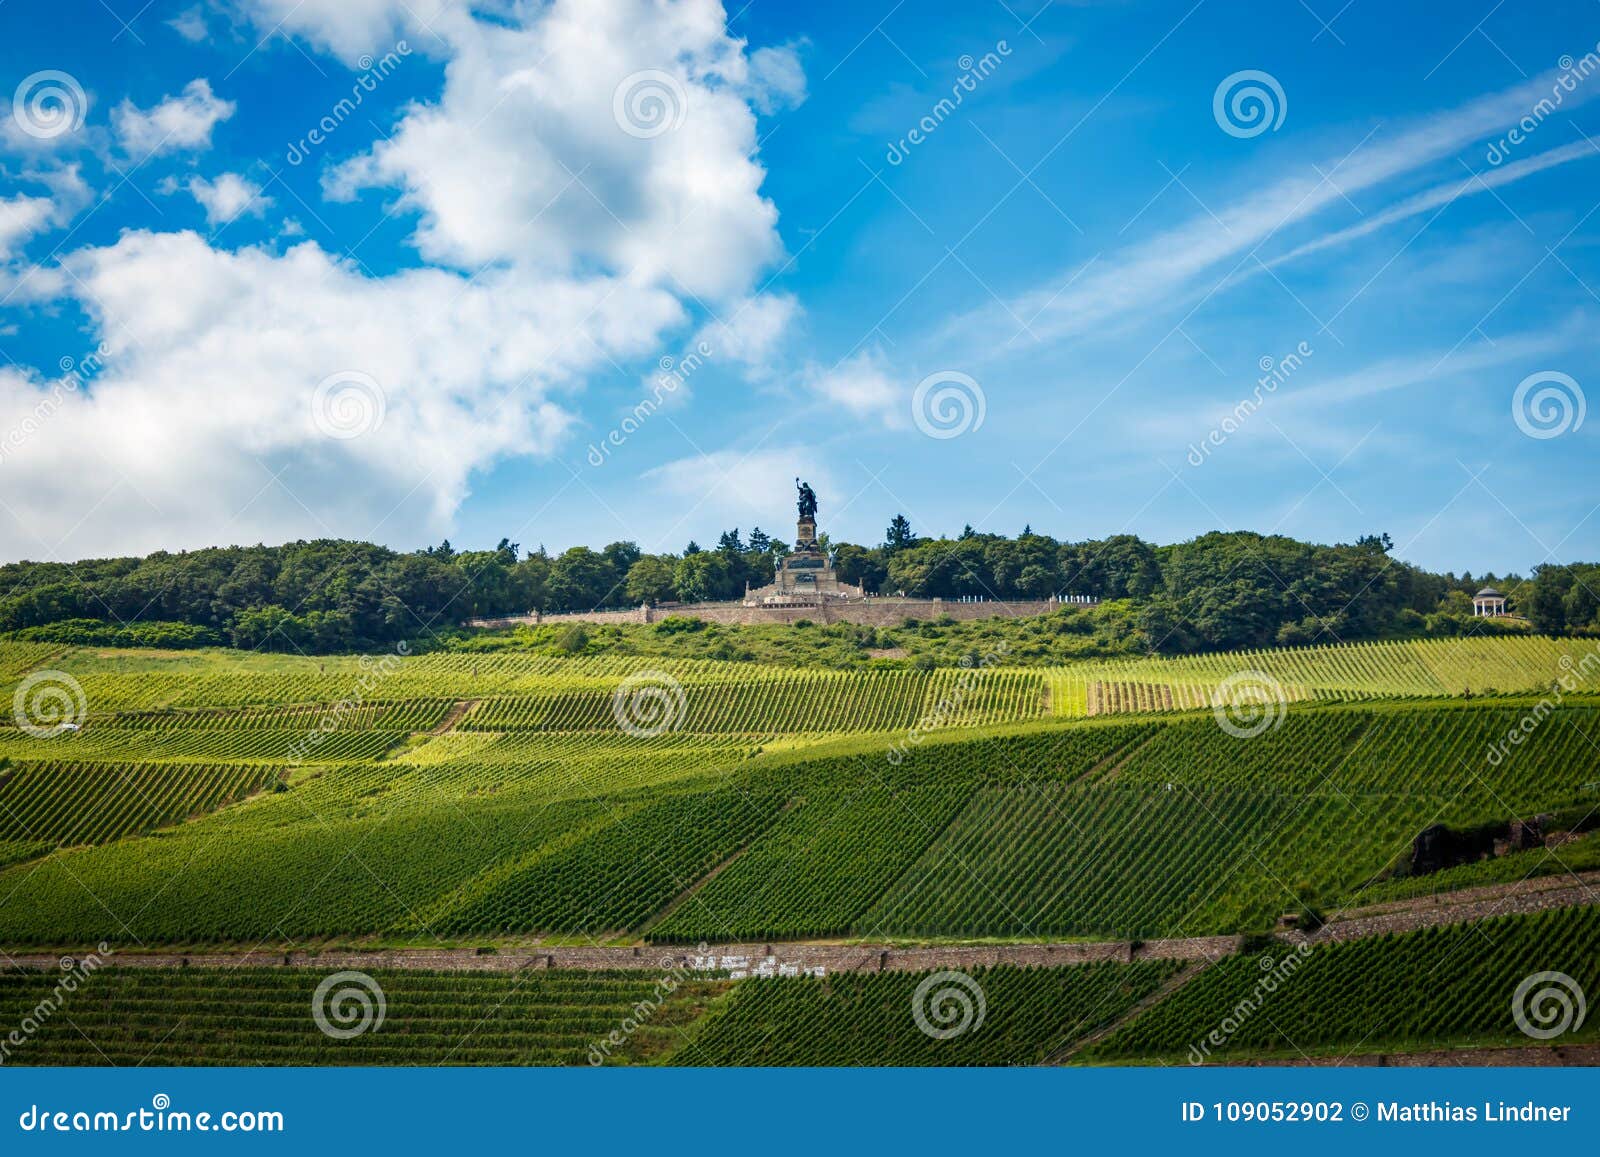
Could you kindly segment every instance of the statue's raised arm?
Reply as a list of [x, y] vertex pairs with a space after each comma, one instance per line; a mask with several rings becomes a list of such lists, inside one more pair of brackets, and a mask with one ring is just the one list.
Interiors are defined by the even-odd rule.
[[816, 496], [809, 484], [801, 482], [797, 476], [796, 482], [798, 493], [798, 509], [800, 518], [814, 520], [816, 516], [817, 506]]

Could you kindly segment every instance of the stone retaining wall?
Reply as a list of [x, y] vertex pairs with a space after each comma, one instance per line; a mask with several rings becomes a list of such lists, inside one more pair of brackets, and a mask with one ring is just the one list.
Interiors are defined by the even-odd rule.
[[[685, 946], [595, 947], [565, 946], [480, 954], [473, 949], [301, 952], [102, 953], [104, 967], [182, 968], [288, 967], [329, 971], [344, 969], [520, 972], [527, 969], [672, 971], [679, 968], [734, 977], [844, 972], [923, 971], [948, 968], [967, 969], [1000, 965], [1055, 967], [1107, 961], [1124, 962], [1147, 959], [1215, 959], [1238, 951], [1238, 937], [1206, 937], [1190, 939], [969, 947], [959, 946], [898, 949], [879, 945], [829, 945], [762, 943]], [[14, 967], [55, 972], [73, 953], [14, 955]]]

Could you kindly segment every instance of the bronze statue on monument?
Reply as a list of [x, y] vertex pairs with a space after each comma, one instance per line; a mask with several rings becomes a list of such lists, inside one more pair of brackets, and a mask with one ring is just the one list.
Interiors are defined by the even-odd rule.
[[795, 481], [798, 493], [798, 508], [800, 520], [815, 522], [817, 510], [817, 502], [815, 494], [811, 487], [796, 477]]

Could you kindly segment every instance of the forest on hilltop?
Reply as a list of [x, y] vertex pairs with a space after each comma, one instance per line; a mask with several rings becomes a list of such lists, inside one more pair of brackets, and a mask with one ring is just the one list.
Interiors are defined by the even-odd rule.
[[[678, 554], [645, 554], [631, 541], [550, 553], [503, 540], [493, 550], [457, 550], [448, 543], [407, 553], [366, 542], [325, 539], [63, 563], [17, 561], [0, 567], [0, 631], [16, 638], [91, 645], [202, 646], [325, 653], [381, 648], [401, 640], [425, 641], [474, 617], [731, 599], [772, 580], [774, 564], [789, 548], [756, 528], [746, 536], [734, 528], [707, 549], [691, 542]], [[1540, 632], [1600, 632], [1600, 564], [1543, 565], [1530, 578], [1435, 574], [1393, 558], [1387, 535], [1368, 535], [1351, 544], [1321, 545], [1247, 532], [1214, 532], [1174, 545], [1154, 545], [1132, 535], [1069, 543], [1026, 529], [1015, 538], [966, 530], [957, 538], [921, 538], [897, 515], [880, 545], [826, 542], [843, 580], [877, 593], [1008, 600], [1079, 594], [1105, 601], [1119, 631], [1135, 630], [1140, 649], [1174, 653], [1404, 636], [1449, 635], [1491, 628], [1472, 619], [1471, 592], [1487, 581], [1509, 593], [1512, 609]]]

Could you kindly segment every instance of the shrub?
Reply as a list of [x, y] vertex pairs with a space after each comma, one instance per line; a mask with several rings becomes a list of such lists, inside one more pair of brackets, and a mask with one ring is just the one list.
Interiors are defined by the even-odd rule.
[[213, 629], [180, 622], [158, 621], [138, 621], [121, 624], [92, 619], [78, 618], [22, 629], [11, 633], [9, 637], [23, 641], [52, 643], [62, 645], [183, 649], [224, 645], [225, 640]]

